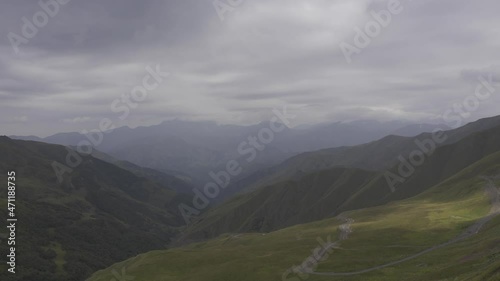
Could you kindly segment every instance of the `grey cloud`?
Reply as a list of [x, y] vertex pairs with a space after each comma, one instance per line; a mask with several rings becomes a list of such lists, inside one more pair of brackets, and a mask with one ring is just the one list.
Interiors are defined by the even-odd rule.
[[478, 81], [480, 77], [484, 78], [488, 80], [492, 79], [492, 82], [500, 83], [500, 65], [493, 65], [488, 67], [480, 69], [467, 69], [463, 70], [460, 74], [461, 79], [468, 82], [478, 83]]
[[[32, 39], [20, 47], [23, 53], [19, 56], [14, 53], [7, 38], [9, 32], [20, 33], [22, 17], [30, 17], [40, 9], [36, 1], [21, 0], [0, 2], [0, 89], [2, 134], [43, 134], [79, 130], [102, 117], [117, 117], [110, 109], [111, 102], [127, 92], [143, 78], [145, 66], [158, 64], [173, 74], [137, 108], [122, 125], [147, 125], [178, 117], [188, 120], [212, 120], [223, 123], [258, 123], [268, 116], [269, 107], [293, 106], [298, 112], [298, 123], [317, 123], [369, 118], [385, 120], [406, 119], [424, 121], [434, 118], [470, 94], [478, 75], [492, 72], [497, 83], [500, 79], [498, 50], [500, 46], [497, 28], [500, 23], [497, 13], [500, 3], [493, 0], [402, 1], [405, 11], [393, 17], [391, 24], [348, 64], [339, 47], [340, 41], [353, 42], [355, 26], [361, 28], [371, 19], [370, 10], [382, 10], [388, 1], [382, 0], [337, 1], [325, 0], [310, 1], [300, 0], [246, 1], [232, 12], [221, 22], [210, 0], [104, 0], [72, 0]], [[498, 114], [499, 96], [493, 96], [472, 118]], [[20, 110], [27, 120], [22, 126], [16, 126], [6, 117]], [[91, 118], [88, 122], [62, 122], [83, 116]]]

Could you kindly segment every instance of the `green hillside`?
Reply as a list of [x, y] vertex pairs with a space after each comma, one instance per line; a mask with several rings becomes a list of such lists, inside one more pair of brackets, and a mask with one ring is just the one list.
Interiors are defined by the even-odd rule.
[[[98, 269], [106, 267], [115, 262], [148, 250], [164, 248], [176, 234], [183, 221], [177, 214], [176, 194], [172, 189], [160, 185], [103, 161], [92, 157], [86, 157], [80, 165], [74, 169], [72, 173], [67, 173], [63, 183], [59, 184], [52, 166], [52, 161], [64, 162], [68, 152], [63, 146], [27, 141], [12, 140], [6, 137], [0, 137], [0, 172], [5, 175], [12, 169], [16, 172], [17, 186], [16, 211], [18, 215], [17, 232], [18, 271], [16, 275], [7, 274], [5, 262], [0, 265], [0, 277], [1, 281], [18, 280], [29, 281], [80, 280]], [[7, 189], [2, 189], [0, 196], [0, 213], [5, 219], [7, 208]], [[7, 243], [0, 243], [0, 252], [7, 253]], [[2, 238], [6, 230], [2, 230]]]
[[371, 172], [357, 169], [335, 168], [330, 170], [309, 174], [296, 181], [286, 181], [262, 188], [250, 194], [242, 194], [223, 204], [208, 211], [197, 221], [188, 227], [186, 231], [179, 239], [182, 243], [215, 237], [223, 233], [267, 232], [298, 224], [322, 219], [328, 217], [337, 212], [339, 207], [371, 181], [378, 174]]
[[[339, 239], [339, 226], [343, 223], [336, 217], [308, 224], [295, 226], [266, 234], [252, 234], [224, 235], [212, 240], [166, 251], [154, 251], [137, 256], [94, 274], [88, 281], [108, 281], [119, 273], [128, 280], [166, 281], [173, 280], [178, 281], [315, 280], [401, 281], [476, 280], [500, 280], [500, 219], [498, 205], [496, 201], [495, 215], [476, 234], [402, 263], [384, 268], [350, 276], [322, 276], [292, 272], [294, 268], [302, 264], [320, 244], [320, 240], [333, 242]], [[485, 191], [490, 181], [496, 185], [496, 200], [500, 197], [500, 151], [479, 161], [438, 185], [415, 197], [378, 207], [346, 212], [341, 216], [353, 219], [352, 232], [329, 253], [327, 259], [319, 263], [316, 272], [326, 272], [349, 273], [383, 265], [400, 260], [459, 237], [478, 221], [488, 215], [492, 210], [493, 196], [488, 196]]]
[[[302, 175], [296, 180], [292, 179], [267, 186], [263, 186], [253, 192], [242, 194], [217, 207], [210, 210], [202, 216], [199, 220], [189, 227], [181, 238], [182, 242], [215, 237], [223, 233], [258, 232], [265, 232], [278, 229], [300, 223], [305, 223], [326, 218], [344, 211], [376, 206], [400, 199], [408, 198], [419, 194], [486, 156], [500, 150], [500, 126], [482, 132], [473, 134], [455, 143], [440, 147], [419, 166], [415, 167], [415, 172], [402, 183], [396, 186], [395, 192], [392, 191], [383, 172], [372, 172], [351, 168], [334, 168]], [[391, 172], [397, 175], [398, 165]]]

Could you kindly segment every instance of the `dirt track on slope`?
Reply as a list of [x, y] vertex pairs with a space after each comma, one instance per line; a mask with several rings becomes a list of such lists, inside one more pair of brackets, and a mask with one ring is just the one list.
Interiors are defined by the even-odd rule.
[[[334, 272], [317, 272], [311, 271], [306, 273], [314, 275], [329, 276], [349, 276], [362, 274], [378, 270], [403, 263], [439, 249], [440, 249], [471, 237], [479, 233], [483, 226], [500, 214], [500, 189], [496, 187], [492, 179], [490, 178], [482, 177], [482, 179], [486, 180], [485, 190], [491, 201], [491, 208], [489, 214], [477, 221], [458, 236], [444, 243], [432, 247], [416, 254], [403, 259], [386, 264], [354, 272], [344, 272], [340, 273]], [[342, 239], [342, 233], [346, 233], [344, 241], [352, 231], [349, 222], [348, 233], [344, 232], [345, 224], [339, 227]], [[324, 253], [328, 250], [337, 247], [337, 241], [328, 246]]]

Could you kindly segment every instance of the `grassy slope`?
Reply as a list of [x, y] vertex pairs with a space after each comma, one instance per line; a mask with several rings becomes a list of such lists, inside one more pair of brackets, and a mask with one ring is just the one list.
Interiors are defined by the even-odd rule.
[[[468, 167], [452, 178], [413, 198], [394, 202], [384, 206], [348, 212], [346, 216], [354, 218], [353, 231], [348, 240], [341, 242], [341, 248], [334, 251], [327, 260], [319, 265], [317, 271], [336, 272], [359, 270], [388, 263], [419, 252], [432, 246], [445, 242], [459, 234], [476, 220], [489, 212], [490, 204], [483, 187], [485, 183], [479, 176], [484, 175], [492, 176], [500, 174], [500, 153], [496, 153]], [[156, 281], [220, 281], [281, 280], [283, 273], [291, 267], [301, 264], [318, 245], [317, 238], [327, 239], [330, 234], [334, 242], [338, 233], [337, 228], [340, 223], [337, 219], [332, 218], [304, 225], [299, 225], [267, 234], [224, 235], [209, 241], [171, 250], [150, 252], [117, 264], [112, 267], [94, 274], [89, 281], [108, 281], [113, 277], [112, 272], [124, 272], [135, 280]], [[376, 281], [397, 280], [433, 281], [440, 280], [500, 280], [500, 216], [492, 221], [476, 236], [399, 265], [353, 277], [337, 277], [307, 276], [306, 280], [372, 280]]]
[[243, 194], [230, 201], [210, 210], [195, 224], [190, 227], [179, 240], [183, 242], [211, 238], [227, 232], [267, 232], [298, 224], [319, 220], [329, 216], [335, 212], [340, 205], [354, 194], [374, 177], [375, 173], [356, 169], [336, 168], [307, 175], [296, 181], [287, 181], [261, 189], [251, 194]]
[[[396, 192], [392, 193], [383, 173], [370, 172], [351, 168], [332, 168], [328, 170], [302, 175], [298, 180], [289, 180], [268, 186], [264, 186], [250, 193], [242, 194], [237, 197], [210, 210], [186, 230], [180, 241], [193, 241], [215, 237], [223, 233], [234, 232], [266, 232], [301, 223], [306, 223], [325, 218], [344, 211], [376, 206], [392, 201], [412, 197], [439, 183], [486, 156], [500, 150], [500, 126], [479, 133], [473, 134], [453, 144], [440, 147], [430, 156], [426, 160], [423, 165], [416, 167], [416, 171], [403, 183], [396, 186]], [[398, 174], [396, 166], [393, 173]]]

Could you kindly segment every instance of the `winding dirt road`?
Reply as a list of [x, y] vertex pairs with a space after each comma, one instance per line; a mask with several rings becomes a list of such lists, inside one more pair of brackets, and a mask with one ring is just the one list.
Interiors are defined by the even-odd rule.
[[[444, 243], [432, 247], [416, 254], [403, 259], [386, 264], [358, 271], [337, 273], [338, 272], [316, 272], [314, 271], [304, 272], [313, 275], [332, 276], [349, 276], [367, 273], [406, 262], [431, 252], [445, 247], [458, 242], [464, 240], [477, 234], [482, 228], [486, 224], [495, 217], [500, 214], [500, 190], [495, 185], [491, 178], [481, 177], [488, 182], [485, 185], [486, 192], [491, 200], [491, 208], [489, 214], [479, 220], [458, 236]], [[348, 219], [349, 221], [339, 227], [341, 232], [340, 236], [341, 240], [345, 240], [352, 231], [350, 225], [353, 221], [352, 219]], [[335, 242], [327, 247], [324, 252], [325, 253], [329, 250], [338, 246], [338, 242]]]

